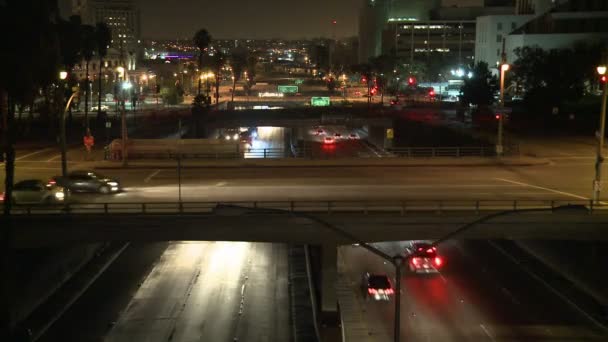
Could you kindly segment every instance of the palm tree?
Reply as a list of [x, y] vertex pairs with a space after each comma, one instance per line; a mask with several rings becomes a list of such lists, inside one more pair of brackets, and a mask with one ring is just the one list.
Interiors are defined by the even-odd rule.
[[107, 55], [108, 47], [111, 42], [112, 37], [110, 28], [105, 23], [101, 22], [96, 24], [95, 30], [97, 47], [97, 52], [99, 59], [99, 66], [98, 89], [99, 92], [97, 109], [99, 118], [101, 116], [102, 82], [102, 72], [103, 60]]
[[88, 109], [89, 111], [89, 87], [89, 68], [90, 62], [92, 58], [96, 48], [96, 35], [95, 28], [90, 25], [83, 25], [81, 29], [81, 36], [82, 42], [81, 49], [81, 53], [85, 61], [85, 83], [84, 81], [85, 89], [85, 132], [89, 131]]
[[211, 66], [215, 74], [215, 86], [216, 90], [215, 94], [216, 104], [219, 103], [219, 91], [221, 80], [221, 73], [222, 69], [225, 65], [226, 61], [226, 56], [220, 51], [216, 51], [211, 61]]
[[230, 65], [232, 69], [233, 76], [232, 77], [233, 83], [232, 87], [231, 100], [233, 103], [234, 99], [234, 95], [236, 86], [236, 82], [240, 80], [241, 75], [247, 64], [247, 51], [243, 49], [237, 49], [233, 50], [230, 59]]
[[[202, 29], [197, 31], [193, 39], [194, 44], [196, 45], [199, 50], [199, 69], [202, 73], [203, 67], [203, 59], [204, 53], [208, 48], [212, 38], [206, 29]], [[198, 95], [201, 95], [201, 91], [202, 81], [199, 76], [198, 85]]]

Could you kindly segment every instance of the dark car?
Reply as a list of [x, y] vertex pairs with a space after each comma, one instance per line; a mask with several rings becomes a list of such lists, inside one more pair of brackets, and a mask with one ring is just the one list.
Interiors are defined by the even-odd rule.
[[406, 248], [405, 253], [408, 258], [408, 264], [410, 272], [417, 274], [431, 274], [438, 273], [440, 268], [444, 265], [444, 259], [438, 255], [436, 247], [431, 244], [433, 243], [426, 241], [411, 241], [409, 245]]
[[391, 282], [388, 276], [384, 274], [375, 274], [365, 273], [362, 278], [362, 292], [366, 299], [370, 300], [370, 299], [378, 301], [388, 301], [394, 293], [394, 290]]
[[121, 186], [118, 180], [109, 178], [96, 172], [90, 171], [75, 171], [70, 173], [65, 177], [57, 176], [53, 177], [49, 182], [50, 185], [56, 185], [61, 186], [75, 192], [95, 192], [105, 194], [113, 193], [121, 191]]

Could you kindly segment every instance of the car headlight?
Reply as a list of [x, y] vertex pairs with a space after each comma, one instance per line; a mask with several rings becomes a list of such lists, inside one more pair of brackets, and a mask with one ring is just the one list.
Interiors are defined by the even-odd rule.
[[106, 183], [109, 185], [114, 187], [119, 185], [118, 184], [118, 183], [113, 181], [111, 181]]
[[63, 200], [65, 198], [65, 194], [62, 192], [56, 192], [54, 195], [57, 200]]
[[231, 137], [229, 136], [225, 136], [226, 141], [227, 140], [231, 140]]
[[234, 134], [233, 138], [234, 140], [238, 140], [239, 139], [239, 135], [238, 134]]

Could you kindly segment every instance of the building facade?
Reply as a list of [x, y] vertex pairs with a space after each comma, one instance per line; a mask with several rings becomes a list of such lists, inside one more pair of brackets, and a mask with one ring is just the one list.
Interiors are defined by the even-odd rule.
[[[541, 0], [518, 0], [518, 12], [528, 14], [508, 16], [489, 16], [478, 18], [475, 60], [487, 62], [491, 66], [495, 66], [501, 57], [502, 40], [505, 39], [505, 51], [508, 62], [513, 62], [517, 57], [515, 53], [516, 49], [526, 47], [537, 47], [547, 50], [561, 48], [569, 48], [580, 42], [599, 43], [608, 43], [608, 1], [602, 0], [583, 0], [553, 1], [549, 4]], [[498, 30], [499, 26], [503, 30]]]
[[84, 24], [94, 25], [99, 22], [103, 22], [107, 24], [111, 30], [112, 34], [111, 48], [119, 52], [122, 56], [125, 66], [129, 70], [135, 70], [136, 66], [136, 61], [140, 59], [143, 52], [141, 38], [141, 32], [140, 13], [135, 0], [72, 0], [72, 10], [73, 14], [80, 15]]

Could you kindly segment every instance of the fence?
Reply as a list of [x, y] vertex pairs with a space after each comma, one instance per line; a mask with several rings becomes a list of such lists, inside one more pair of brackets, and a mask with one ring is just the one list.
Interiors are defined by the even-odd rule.
[[[388, 149], [389, 152], [398, 157], [406, 157], [410, 158], [415, 157], [489, 157], [496, 156], [496, 150], [495, 146], [485, 146], [481, 147], [409, 147]], [[519, 155], [520, 153], [518, 145], [504, 146], [504, 155]]]

